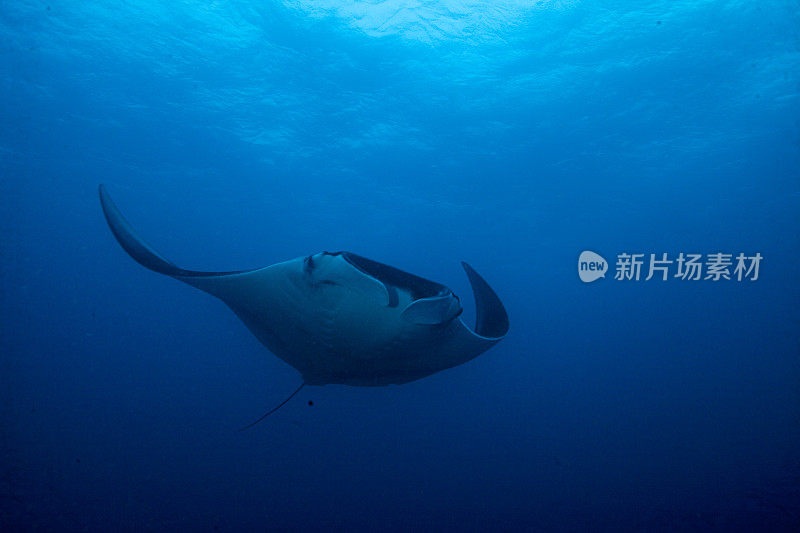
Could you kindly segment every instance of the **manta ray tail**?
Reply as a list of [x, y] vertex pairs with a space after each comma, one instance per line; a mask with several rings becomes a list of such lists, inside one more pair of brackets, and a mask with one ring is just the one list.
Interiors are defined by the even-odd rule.
[[239, 429], [238, 431], [243, 431], [248, 429], [252, 427], [267, 417], [275, 412], [292, 399], [306, 384], [304, 381], [295, 391], [279, 404], [275, 407], [263, 415], [258, 419], [251, 423]]

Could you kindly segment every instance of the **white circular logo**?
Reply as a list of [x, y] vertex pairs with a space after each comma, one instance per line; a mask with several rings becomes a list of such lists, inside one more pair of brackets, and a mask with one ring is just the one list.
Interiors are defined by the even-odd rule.
[[589, 251], [583, 251], [580, 255], [578, 261], [578, 273], [581, 280], [586, 283], [592, 282], [600, 278], [604, 277], [608, 269], [608, 264], [604, 258], [595, 252]]

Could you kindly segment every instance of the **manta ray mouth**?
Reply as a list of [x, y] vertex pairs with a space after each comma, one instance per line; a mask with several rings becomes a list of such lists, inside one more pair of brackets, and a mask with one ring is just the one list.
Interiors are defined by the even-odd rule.
[[341, 256], [351, 265], [364, 274], [377, 280], [385, 286], [389, 295], [389, 306], [395, 308], [398, 304], [397, 290], [402, 290], [409, 293], [413, 300], [451, 295], [457, 299], [450, 289], [443, 285], [409, 273], [396, 268], [361, 256], [350, 252], [342, 251], [334, 253], [324, 252], [329, 255]]

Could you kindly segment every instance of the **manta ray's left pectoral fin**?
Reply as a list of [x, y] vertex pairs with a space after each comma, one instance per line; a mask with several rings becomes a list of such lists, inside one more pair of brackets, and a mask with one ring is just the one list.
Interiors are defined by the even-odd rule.
[[498, 296], [485, 280], [468, 264], [462, 261], [462, 265], [468, 277], [474, 293], [476, 313], [476, 325], [473, 333], [483, 338], [499, 340], [506, 335], [510, 327], [509, 318], [504, 306]]

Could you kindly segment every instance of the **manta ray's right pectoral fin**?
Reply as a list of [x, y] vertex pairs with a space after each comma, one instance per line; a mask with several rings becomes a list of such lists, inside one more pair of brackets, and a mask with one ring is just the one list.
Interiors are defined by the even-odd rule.
[[187, 278], [202, 278], [215, 277], [242, 273], [246, 271], [217, 272], [207, 272], [193, 271], [180, 268], [161, 256], [138, 236], [128, 222], [123, 216], [109, 195], [104, 185], [100, 183], [99, 188], [100, 200], [105, 217], [111, 231], [124, 250], [137, 262], [147, 268], [156, 272], [178, 278], [193, 285]]

